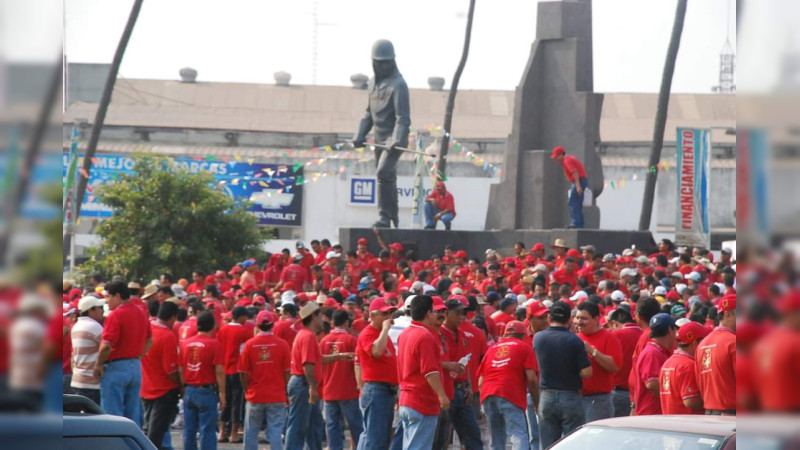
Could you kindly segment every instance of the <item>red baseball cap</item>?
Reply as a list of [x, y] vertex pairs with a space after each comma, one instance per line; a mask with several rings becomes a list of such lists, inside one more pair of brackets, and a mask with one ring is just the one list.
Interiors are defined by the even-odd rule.
[[234, 292], [235, 297], [243, 296], [245, 295], [245, 291], [242, 289], [239, 289]]
[[243, 270], [239, 265], [236, 265], [232, 267], [228, 273], [232, 275], [239, 274], [240, 274], [244, 271]]
[[556, 146], [553, 150], [551, 155], [551, 159], [555, 159], [559, 156], [565, 154], [565, 149], [561, 146]]
[[545, 247], [543, 243], [537, 243], [531, 248], [531, 252], [542, 251], [540, 250], [545, 250]]
[[266, 310], [262, 310], [257, 314], [256, 319], [256, 323], [260, 325], [265, 323], [268, 324], [272, 324], [277, 321], [277, 317], [272, 311]]
[[463, 295], [453, 295], [449, 298], [452, 299], [454, 299], [459, 301], [460, 302], [464, 305], [468, 307], [469, 306], [469, 302], [467, 298]]
[[389, 245], [389, 248], [396, 249], [399, 251], [402, 251], [403, 249], [403, 245], [400, 243], [393, 243]]
[[526, 334], [526, 329], [524, 323], [516, 320], [512, 320], [506, 324], [504, 334], [514, 333], [515, 334]]
[[266, 298], [260, 295], [255, 295], [253, 298], [252, 303], [255, 304], [266, 304]]
[[468, 268], [464, 267], [463, 267], [459, 269], [458, 270], [457, 272], [458, 276], [469, 276], [470, 272]]
[[541, 302], [536, 302], [536, 301], [529, 304], [526, 312], [528, 316], [540, 317], [546, 314], [550, 311], [548, 307]]
[[374, 299], [370, 302], [369, 311], [370, 313], [375, 312], [391, 312], [397, 309], [387, 298], [379, 297]]
[[222, 292], [222, 297], [225, 298], [235, 298], [234, 292], [229, 290], [223, 293]]
[[206, 284], [215, 284], [217, 280], [216, 281], [216, 277], [212, 275], [207, 275], [209, 276], [206, 276], [205, 280], [204, 280]]
[[252, 301], [252, 300], [248, 298], [244, 298], [235, 303], [235, 306], [249, 306], [254, 303]]
[[322, 305], [324, 307], [329, 307], [335, 309], [339, 309], [341, 305], [337, 302], [335, 298], [331, 297], [327, 297], [324, 301]]
[[308, 298], [305, 292], [299, 292], [295, 297], [296, 300], [301, 301], [308, 301]]
[[536, 258], [532, 255], [527, 255], [524, 259], [525, 264], [531, 266], [535, 265], [536, 261]]
[[457, 250], [459, 251], [455, 252], [454, 257], [459, 258], [466, 259], [468, 256], [467, 252], [463, 250]]
[[693, 321], [691, 321], [679, 327], [677, 333], [676, 338], [679, 343], [688, 344], [704, 338], [709, 334], [711, 330]]
[[719, 302], [717, 307], [719, 312], [721, 313], [729, 311], [736, 310], [736, 294], [729, 294], [722, 297]]
[[778, 302], [778, 308], [780, 312], [785, 314], [796, 311], [800, 311], [800, 290], [794, 289], [785, 294]]
[[566, 254], [566, 256], [571, 257], [578, 259], [582, 258], [582, 255], [580, 251], [576, 249], [569, 249]]
[[447, 309], [444, 301], [441, 297], [437, 296], [433, 296], [433, 309], [435, 312], [438, 311], [445, 310]]
[[674, 290], [668, 291], [665, 298], [668, 300], [672, 300], [675, 301], [680, 299], [681, 297], [679, 293], [678, 295], [678, 292]]
[[226, 274], [225, 272], [221, 270], [216, 270], [214, 276], [217, 278], [222, 278], [226, 276]]
[[357, 240], [357, 244], [362, 244], [366, 245], [368, 242], [369, 241], [365, 238], [360, 238]]

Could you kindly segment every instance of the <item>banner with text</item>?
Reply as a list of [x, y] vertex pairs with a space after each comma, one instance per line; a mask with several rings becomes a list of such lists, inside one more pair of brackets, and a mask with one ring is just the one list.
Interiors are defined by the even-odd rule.
[[[302, 226], [302, 218], [303, 186], [302, 187], [303, 166], [264, 164], [233, 160], [227, 162], [219, 160], [191, 158], [169, 158], [169, 162], [174, 169], [183, 169], [192, 173], [209, 172], [214, 176], [217, 187], [223, 190], [229, 197], [238, 202], [251, 202], [247, 210], [256, 217], [262, 226]], [[133, 173], [134, 159], [126, 156], [110, 155], [97, 155], [93, 163], [86, 194], [82, 202], [81, 217], [107, 218], [112, 216], [113, 209], [99, 202], [95, 195], [97, 187], [116, 181], [119, 175]], [[63, 153], [63, 167], [62, 176], [66, 176], [69, 162], [68, 153]]]
[[709, 199], [710, 149], [710, 131], [705, 129], [677, 128], [676, 168], [677, 178], [677, 203], [675, 243], [679, 245], [701, 246], [706, 248], [710, 248]]

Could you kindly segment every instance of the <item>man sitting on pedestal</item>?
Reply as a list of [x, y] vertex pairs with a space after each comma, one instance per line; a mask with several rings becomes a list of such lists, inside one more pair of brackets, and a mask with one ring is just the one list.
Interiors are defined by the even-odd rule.
[[438, 221], [441, 220], [444, 224], [446, 230], [450, 230], [452, 221], [456, 215], [453, 195], [447, 191], [443, 181], [437, 181], [434, 191], [425, 198], [425, 205], [426, 229], [435, 229]]

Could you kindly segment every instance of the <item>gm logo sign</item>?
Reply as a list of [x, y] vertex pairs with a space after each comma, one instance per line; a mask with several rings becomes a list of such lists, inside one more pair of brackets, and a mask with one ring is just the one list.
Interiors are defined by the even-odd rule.
[[375, 178], [351, 178], [350, 183], [350, 204], [372, 205], [376, 204], [376, 196], [377, 184]]

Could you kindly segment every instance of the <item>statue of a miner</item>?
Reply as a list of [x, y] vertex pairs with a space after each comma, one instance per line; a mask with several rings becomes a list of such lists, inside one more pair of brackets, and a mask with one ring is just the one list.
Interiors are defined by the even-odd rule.
[[367, 133], [374, 127], [375, 143], [384, 144], [388, 149], [375, 147], [378, 187], [378, 206], [380, 218], [372, 227], [388, 228], [393, 224], [396, 229], [399, 223], [398, 212], [397, 172], [396, 166], [402, 152], [392, 147], [407, 147], [410, 122], [409, 90], [396, 65], [394, 47], [389, 40], [377, 40], [372, 47], [372, 63], [375, 77], [370, 78], [368, 85], [369, 96], [367, 109], [359, 124], [358, 130], [353, 140], [356, 147], [364, 146]]

